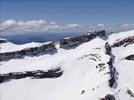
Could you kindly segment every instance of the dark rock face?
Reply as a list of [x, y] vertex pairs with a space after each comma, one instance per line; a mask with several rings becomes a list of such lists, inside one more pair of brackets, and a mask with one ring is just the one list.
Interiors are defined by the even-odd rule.
[[85, 92], [85, 90], [83, 90], [82, 89], [81, 94], [84, 94]]
[[38, 70], [32, 71], [18, 72], [13, 72], [5, 74], [1, 74], [0, 77], [0, 83], [6, 82], [11, 80], [14, 79], [20, 79], [28, 77], [32, 77], [30, 78], [34, 79], [49, 78], [55, 78], [59, 77], [63, 74], [63, 70], [62, 72], [61, 68], [57, 67], [59, 68], [48, 70], [49, 71]]
[[110, 66], [109, 67], [110, 72], [108, 73], [110, 73], [109, 86], [112, 88], [116, 82], [117, 76], [116, 77], [117, 72], [114, 66], [113, 67], [114, 56], [112, 54], [112, 49], [110, 45], [109, 43], [108, 45], [108, 41], [105, 45], [106, 54], [110, 56], [109, 62], [106, 63]]
[[133, 36], [126, 38], [113, 44], [112, 47], [118, 47], [124, 45], [124, 47], [125, 47], [130, 44], [133, 44], [134, 42], [134, 36]]
[[0, 44], [3, 43], [7, 43], [7, 40], [3, 39], [0, 39]]
[[114, 74], [115, 74], [115, 68], [114, 68], [112, 63], [112, 59], [110, 59], [110, 61], [108, 63], [110, 71], [110, 76], [109, 83], [109, 87], [110, 85], [111, 89], [116, 81]]
[[100, 37], [105, 37], [106, 35], [104, 30], [100, 31], [96, 31], [92, 33], [89, 34], [89, 33], [84, 34], [84, 35], [72, 37], [66, 38], [60, 40], [60, 46], [61, 48], [72, 47], [82, 43], [85, 42], [89, 41], [97, 37], [97, 36]]
[[133, 60], [134, 62], [134, 54], [132, 55], [130, 55], [128, 56], [124, 58], [128, 60]]
[[115, 100], [115, 99], [114, 95], [108, 94], [103, 98], [100, 99], [103, 100]]
[[106, 36], [105, 31], [106, 30], [102, 30], [100, 31], [96, 31], [94, 32], [97, 36], [104, 37]]
[[108, 55], [112, 54], [111, 53], [111, 47], [109, 43], [108, 45], [108, 41], [105, 45], [106, 53]]
[[35, 47], [24, 49], [19, 51], [9, 52], [4, 53], [0, 53], [0, 61], [5, 60], [16, 59], [21, 58], [25, 56], [34, 56], [39, 54], [49, 52], [47, 51], [55, 50], [55, 46], [54, 43], [50, 42], [52, 43], [45, 44], [39, 47]]
[[81, 36], [75, 36], [77, 37], [73, 37], [65, 38], [60, 40], [60, 47], [70, 47], [75, 46], [81, 43]]
[[81, 36], [81, 41], [83, 42], [87, 42], [95, 38], [96, 38], [96, 34], [92, 33], [90, 34], [85, 34]]

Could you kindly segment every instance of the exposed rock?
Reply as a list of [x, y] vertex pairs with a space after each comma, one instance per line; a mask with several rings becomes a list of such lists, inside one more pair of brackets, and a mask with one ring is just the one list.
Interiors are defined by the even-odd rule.
[[97, 36], [104, 37], [106, 36], [105, 31], [106, 30], [99, 30], [101, 31], [96, 31], [94, 32]]
[[92, 33], [87, 33], [81, 36], [81, 42], [87, 42], [95, 38], [96, 36], [96, 34]]
[[113, 86], [115, 82], [115, 78], [113, 77], [111, 77], [109, 81], [109, 86], [112, 87], [113, 87]]
[[3, 43], [7, 43], [7, 40], [5, 39], [1, 39], [0, 37], [0, 44]]
[[134, 98], [134, 93], [129, 89], [128, 88], [127, 92], [130, 96]]
[[104, 63], [99, 63], [98, 66], [100, 67], [102, 67], [106, 64]]
[[18, 72], [13, 72], [5, 74], [1, 74], [0, 77], [0, 83], [6, 82], [11, 80], [14, 79], [19, 79], [23, 78], [30, 77], [33, 79], [37, 78], [35, 79], [46, 78], [54, 78], [59, 77], [63, 74], [63, 70], [62, 72], [61, 68], [57, 67], [59, 68], [48, 70], [49, 71], [38, 70], [32, 71]]
[[130, 56], [125, 57], [125, 59], [130, 60], [134, 60], [134, 54], [132, 55], [128, 55]]
[[85, 90], [83, 90], [82, 89], [81, 94], [84, 94], [85, 92]]
[[118, 47], [124, 45], [124, 47], [125, 47], [130, 44], [133, 44], [134, 42], [134, 36], [132, 36], [127, 38], [126, 38], [117, 42], [112, 45], [112, 47]]
[[101, 61], [100, 57], [101, 58], [98, 54], [87, 54], [89, 55], [85, 55], [77, 59], [79, 60], [84, 58], [87, 57], [91, 60], [95, 61], [99, 60], [97, 61]]
[[71, 37], [65, 38], [60, 40], [60, 47], [64, 48], [65, 47], [70, 47], [75, 46], [81, 43], [81, 36], [74, 36], [76, 37]]
[[110, 43], [109, 45], [107, 41], [105, 45], [106, 53], [108, 55], [112, 54], [111, 53], [111, 48]]
[[107, 94], [105, 97], [100, 99], [101, 100], [115, 100], [115, 99], [114, 95], [110, 94]]
[[112, 50], [110, 44], [108, 44], [108, 41], [105, 45], [106, 54], [110, 56], [110, 58], [108, 62], [107, 63], [109, 66], [110, 73], [109, 71], [110, 74], [109, 85], [111, 88], [113, 87], [116, 82], [117, 84], [116, 80], [117, 78], [116, 74], [117, 72], [114, 66], [113, 67], [114, 56], [112, 54]]
[[105, 63], [98, 63], [100, 64], [96, 65], [96, 68], [99, 68], [99, 72], [102, 72], [105, 68]]
[[65, 38], [60, 40], [60, 46], [61, 48], [72, 47], [82, 43], [85, 42], [89, 41], [95, 38], [97, 37], [95, 36], [102, 37], [106, 37], [105, 31], [103, 30], [101, 31], [96, 31], [92, 33], [88, 33], [78, 36], [71, 37]]
[[116, 69], [114, 68], [112, 59], [111, 57], [108, 63], [107, 63], [109, 66], [110, 73], [109, 86], [112, 88], [113, 87], [115, 82], [116, 82], [116, 78], [115, 75]]
[[55, 50], [55, 46], [53, 42], [50, 42], [50, 43], [42, 45], [43, 46], [38, 47], [34, 47], [25, 49], [18, 51], [10, 52], [0, 53], [0, 61], [5, 60], [16, 59], [21, 58], [25, 56], [33, 56], [38, 55], [42, 53], [45, 53], [52, 50]]

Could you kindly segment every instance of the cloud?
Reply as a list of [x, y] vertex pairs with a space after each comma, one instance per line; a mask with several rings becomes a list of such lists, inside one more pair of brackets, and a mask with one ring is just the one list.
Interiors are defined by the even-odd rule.
[[120, 24], [119, 26], [118, 24], [116, 30], [121, 31], [133, 30], [134, 28], [134, 24]]
[[35, 20], [23, 22], [24, 21], [16, 21], [12, 19], [8, 19], [10, 20], [7, 20], [0, 24], [0, 29], [1, 33], [18, 32], [17, 33], [29, 32], [36, 31], [37, 31], [45, 25], [48, 23], [44, 20]]
[[63, 32], [85, 32], [90, 31], [103, 30], [115, 32], [119, 31], [123, 31], [130, 30], [134, 29], [134, 24], [123, 24], [111, 26], [101, 23], [96, 24], [92, 25], [83, 26], [75, 23], [73, 24], [60, 25], [53, 21], [39, 20], [20, 21], [12, 20], [14, 19], [10, 19], [8, 20], [3, 21], [5, 22], [0, 23], [0, 35], [6, 35], [19, 34], [26, 33], [45, 32], [43, 33], [48, 32], [52, 32], [56, 33]]
[[95, 26], [100, 27], [105, 27], [105, 25], [101, 23], [99, 23]]
[[121, 24], [120, 27], [123, 28], [127, 29], [132, 28], [134, 28], [134, 24]]
[[101, 30], [105, 30], [111, 32], [117, 32], [122, 31], [133, 30], [134, 28], [134, 24], [123, 24], [117, 25], [113, 25], [109, 26], [111, 25], [106, 25], [102, 23], [97, 23], [99, 24], [91, 25], [89, 26], [89, 30], [92, 31]]
[[1, 24], [0, 25], [0, 31], [2, 31], [6, 29], [9, 29], [14, 27], [16, 23], [16, 21], [12, 20], [8, 20], [6, 21]]
[[18, 33], [16, 34], [20, 33], [35, 32], [48, 32], [63, 31], [68, 29], [70, 30], [76, 28], [74, 29], [79, 28], [82, 26], [78, 24], [72, 24], [62, 25], [58, 25], [56, 22], [52, 21], [48, 22], [45, 20], [38, 20], [22, 21], [16, 21], [12, 19], [10, 19], [5, 21], [1, 23], [0, 24], [0, 30], [1, 34], [13, 34]]
[[82, 25], [76, 24], [67, 24], [66, 27], [69, 28], [78, 28], [82, 27]]
[[91, 31], [102, 30], [108, 30], [109, 26], [106, 26], [106, 25], [102, 23], [97, 23], [99, 24], [91, 25], [90, 24], [89, 28]]

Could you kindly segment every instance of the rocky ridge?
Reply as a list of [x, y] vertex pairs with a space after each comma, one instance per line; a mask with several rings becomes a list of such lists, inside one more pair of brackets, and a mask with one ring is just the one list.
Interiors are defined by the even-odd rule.
[[[91, 84], [87, 84], [89, 85], [88, 90], [82, 88], [80, 94], [84, 96], [88, 94], [88, 96], [92, 95], [91, 90], [89, 93], [89, 89], [92, 84], [93, 81], [94, 83], [94, 79], [92, 79], [91, 76], [93, 77], [95, 78], [99, 76], [94, 77], [94, 76], [96, 73], [96, 71], [91, 75], [90, 73], [92, 73], [94, 66], [92, 63], [95, 64], [96, 69], [95, 70], [97, 70], [97, 75], [101, 74], [101, 80], [105, 79], [104, 77], [110, 76], [109, 77], [109, 78], [103, 81], [109, 83], [103, 88], [100, 84], [95, 87], [93, 84], [92, 91], [94, 92], [99, 90], [99, 88], [106, 89], [104, 88], [108, 86], [111, 90], [106, 92], [106, 93], [102, 95], [99, 95], [100, 93], [97, 95], [100, 100], [123, 100], [118, 98], [122, 98], [121, 96], [123, 96], [123, 98], [129, 98], [124, 100], [133, 100], [133, 89], [130, 85], [126, 86], [127, 87], [132, 88], [131, 89], [123, 90], [124, 86], [120, 84], [120, 79], [125, 78], [123, 77], [122, 76], [122, 71], [123, 69], [120, 70], [121, 66], [122, 68], [129, 67], [129, 62], [132, 66], [134, 55], [131, 53], [127, 53], [120, 57], [117, 56], [120, 56], [115, 54], [121, 54], [122, 47], [125, 50], [129, 50], [129, 48], [134, 42], [133, 36], [123, 37], [121, 40], [120, 38], [112, 43], [110, 43], [108, 38], [112, 38], [111, 37], [107, 37], [104, 33], [104, 32], [100, 31], [101, 35], [96, 35], [100, 33], [96, 32], [89, 34], [85, 34], [81, 36], [72, 37], [61, 39], [59, 43], [60, 45], [60, 49], [61, 51], [65, 49], [68, 51], [75, 52], [73, 53], [69, 53], [71, 54], [68, 60], [72, 62], [66, 62], [63, 60], [66, 63], [57, 63], [61, 66], [54, 69], [46, 70], [35, 70], [19, 71], [1, 74], [0, 75], [0, 81], [3, 86], [3, 82], [5, 82], [10, 83], [14, 78], [14, 80], [18, 79], [24, 79], [28, 77], [31, 79], [35, 79], [50, 78], [54, 79], [57, 78], [60, 80], [65, 78], [65, 75], [67, 75], [67, 71], [72, 72], [74, 74], [69, 74], [72, 82], [74, 80], [75, 70], [76, 72], [80, 69], [78, 68], [81, 67], [79, 73], [76, 74], [80, 75], [85, 76], [89, 70], [90, 72], [86, 80], [91, 79], [89, 82]], [[39, 54], [48, 52], [49, 53], [54, 50], [57, 51], [54, 42], [52, 48], [45, 51], [45, 48], [44, 51], [40, 49], [38, 53], [37, 51], [39, 50], [33, 48], [32, 49], [28, 48], [29, 50], [24, 53], [23, 56], [36, 56]], [[90, 46], [89, 48], [84, 50], [80, 49], [81, 52], [78, 53], [81, 53], [85, 51], [85, 50], [89, 50], [90, 51], [77, 58], [77, 60], [75, 63], [74, 59], [75, 58], [71, 59], [71, 56], [79, 51], [79, 49], [77, 49], [78, 45], [81, 44], [85, 43], [85, 45], [88, 41], [88, 45], [82, 46], [84, 47], [89, 45]], [[94, 48], [92, 44], [97, 43], [92, 41], [92, 40], [96, 40], [97, 42], [97, 37], [98, 37], [104, 40], [104, 41], [100, 43], [104, 44], [104, 49], [103, 46], [102, 46]], [[55, 62], [59, 60], [57, 56], [56, 60], [52, 59], [47, 61], [50, 62]], [[98, 53], [103, 53], [103, 48], [105, 52], [104, 57]], [[124, 66], [120, 65], [123, 61], [123, 65], [127, 62], [128, 64]], [[81, 75], [82, 70], [83, 71], [83, 67], [86, 69]], [[126, 70], [124, 75], [129, 75]], [[97, 52], [91, 52], [90, 48], [91, 49], [92, 49]], [[87, 69], [85, 68], [89, 63], [89, 68]], [[69, 68], [65, 68], [68, 66], [70, 66], [71, 70], [69, 71]], [[8, 64], [8, 60], [7, 63], [5, 62], [4, 61], [5, 65]], [[25, 53], [29, 51], [29, 55]], [[89, 41], [93, 42], [91, 45]], [[65, 71], [64, 73], [62, 69], [62, 67]], [[79, 99], [82, 100], [88, 100], [86, 99]], [[4, 65], [2, 61], [1, 65]], [[130, 75], [134, 75], [131, 72]], [[18, 58], [16, 59], [20, 58], [22, 57], [16, 57]], [[85, 78], [84, 79], [82, 77], [83, 82]], [[98, 99], [92, 99], [94, 100], [98, 100]], [[21, 60], [17, 60], [15, 61], [20, 61]], [[50, 47], [45, 45], [46, 47]], [[62, 52], [61, 52], [62, 56], [63, 56]], [[63, 65], [66, 65], [67, 63], [66, 67]], [[90, 71], [91, 67], [92, 71]], [[15, 62], [14, 61], [10, 61], [13, 62]], [[131, 66], [130, 66], [130, 67], [134, 68]], [[78, 79], [81, 80], [81, 78]], [[40, 48], [39, 46], [38, 49]], [[73, 49], [71, 50], [68, 49]], [[24, 50], [19, 50], [22, 51]], [[45, 60], [44, 61], [45, 64]]]

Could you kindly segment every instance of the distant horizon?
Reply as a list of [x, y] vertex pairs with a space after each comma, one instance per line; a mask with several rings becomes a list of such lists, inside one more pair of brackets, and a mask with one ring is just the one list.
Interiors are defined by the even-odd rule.
[[134, 8], [134, 1], [130, 0], [109, 0], [111, 1], [105, 0], [54, 0], [22, 0], [16, 1], [18, 0], [2, 0], [0, 1], [1, 5], [1, 10], [0, 35], [6, 35], [23, 34], [27, 34], [44, 32], [44, 34], [48, 32], [56, 33], [73, 32], [84, 32], [98, 30], [104, 29], [108, 31], [122, 31], [134, 29], [134, 12], [133, 14]]
[[[75, 33], [71, 32], [73, 33], [65, 32], [63, 33], [37, 33], [39, 34], [35, 33], [23, 34], [18, 34], [14, 35], [16, 34], [12, 35], [14, 34], [8, 35], [4, 35], [2, 36], [1, 34], [0, 38], [5, 39], [13, 43], [18, 44], [23, 44], [27, 43], [36, 42], [41, 43], [51, 41], [56, 42], [63, 38], [75, 36], [81, 35], [87, 33], [85, 32], [77, 32]], [[111, 35], [112, 33], [116, 33], [114, 32], [106, 31], [107, 36], [108, 35]], [[115, 32], [118, 33], [120, 32]], [[130, 29], [129, 31], [131, 31]]]

